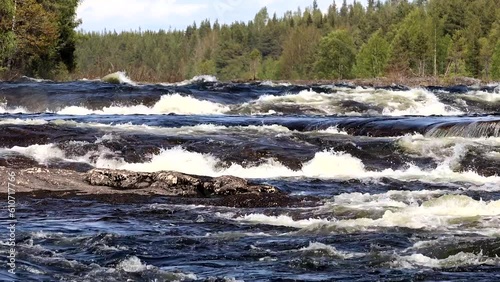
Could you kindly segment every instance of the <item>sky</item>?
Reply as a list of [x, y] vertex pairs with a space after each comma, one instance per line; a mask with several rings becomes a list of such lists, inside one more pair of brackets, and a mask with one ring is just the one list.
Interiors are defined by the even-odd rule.
[[[79, 28], [85, 31], [101, 31], [105, 29], [109, 31], [125, 31], [143, 29], [141, 30], [178, 29], [184, 29], [194, 22], [198, 23], [207, 18], [214, 22], [216, 18], [221, 23], [231, 23], [235, 21], [242, 21], [246, 22], [254, 18], [255, 14], [263, 7], [267, 7], [270, 15], [275, 12], [280, 16], [287, 10], [296, 11], [298, 7], [304, 8], [312, 5], [313, 0], [212, 0], [126, 0], [83, 0], [77, 11], [77, 15], [83, 22]], [[318, 5], [324, 12], [335, 0], [318, 0]], [[338, 6], [342, 5], [342, 0], [336, 0]], [[367, 0], [357, 0], [365, 5]], [[355, 0], [347, 0], [349, 4]]]

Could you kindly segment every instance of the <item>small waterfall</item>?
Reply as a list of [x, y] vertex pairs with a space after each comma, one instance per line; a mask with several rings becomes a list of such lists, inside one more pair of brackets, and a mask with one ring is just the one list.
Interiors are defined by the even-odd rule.
[[436, 125], [426, 132], [425, 136], [428, 137], [440, 138], [447, 137], [462, 137], [471, 138], [494, 137], [500, 137], [500, 119], [495, 121], [480, 121], [468, 123], [457, 123], [451, 124], [449, 123]]

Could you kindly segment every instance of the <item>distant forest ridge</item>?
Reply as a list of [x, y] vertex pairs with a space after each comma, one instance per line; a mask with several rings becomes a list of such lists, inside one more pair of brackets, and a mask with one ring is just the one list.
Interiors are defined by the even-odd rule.
[[277, 80], [340, 79], [386, 77], [443, 77], [466, 76], [487, 80], [500, 79], [500, 0], [418, 0], [413, 2], [404, 0], [380, 1], [369, 0], [366, 7], [358, 2], [348, 5], [344, 0], [341, 6], [336, 6], [334, 0], [326, 13], [319, 9], [315, 0], [307, 9], [287, 12], [282, 16], [270, 15], [266, 8], [261, 9], [252, 21], [224, 25], [206, 20], [198, 24], [194, 24], [182, 31], [100, 32], [85, 33], [76, 50], [78, 61], [77, 75], [81, 77], [100, 77], [112, 71], [126, 70], [133, 79], [140, 81], [179, 81], [203, 74], [214, 75], [222, 80], [245, 79]]
[[[396, 0], [384, 1], [368, 0], [366, 7], [357, 1], [348, 5], [345, 0], [338, 7], [333, 0], [327, 11], [321, 11], [314, 0], [310, 7], [287, 12], [283, 15], [270, 15], [266, 8], [261, 9], [252, 21], [221, 24], [207, 20], [190, 25], [184, 30], [137, 31], [119, 33], [112, 31], [74, 33], [78, 24], [74, 15], [79, 0], [64, 1], [50, 0], [0, 0], [0, 27], [9, 32], [0, 34], [0, 71], [9, 72], [15, 71], [36, 77], [68, 79], [101, 77], [112, 72], [125, 70], [134, 81], [164, 82], [180, 81], [204, 74], [217, 76], [220, 80], [325, 80], [384, 77], [389, 78], [408, 78], [431, 77], [439, 78], [472, 77], [484, 80], [500, 80], [500, 0]], [[36, 36], [32, 36], [29, 22], [38, 23]], [[11, 7], [16, 1], [18, 6], [16, 14]]]

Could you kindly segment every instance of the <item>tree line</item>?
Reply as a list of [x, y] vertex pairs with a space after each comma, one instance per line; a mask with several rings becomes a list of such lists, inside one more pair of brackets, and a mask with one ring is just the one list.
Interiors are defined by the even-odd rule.
[[76, 9], [80, 0], [0, 0], [0, 73], [7, 77], [13, 77], [21, 75], [26, 75], [34, 77], [55, 78], [58, 74], [73, 72], [76, 67], [75, 51], [78, 34], [75, 30], [79, 23], [76, 19]]
[[203, 74], [214, 75], [223, 80], [239, 79], [286, 80], [338, 79], [388, 77], [445, 77], [467, 76], [486, 80], [500, 79], [500, 0], [368, 0], [366, 7], [356, 1], [350, 5], [344, 0], [338, 6], [333, 0], [327, 11], [321, 11], [315, 0], [308, 8], [270, 15], [266, 8], [261, 9], [251, 21], [226, 24], [206, 20], [188, 26], [185, 30], [133, 31], [118, 33], [114, 31], [92, 32], [74, 32], [79, 23], [74, 16], [79, 0], [0, 0], [0, 71], [15, 72], [38, 77], [94, 78], [103, 76], [111, 72], [126, 70], [133, 79], [140, 81], [179, 81]]
[[220, 79], [267, 79], [276, 80], [372, 78], [382, 76], [424, 77], [429, 76], [442, 77], [465, 76], [486, 79], [500, 79], [500, 0], [399, 0], [381, 1], [369, 0], [366, 6], [357, 1], [348, 5], [345, 0], [338, 7], [334, 0], [325, 14], [319, 8], [315, 0], [310, 7], [287, 12], [281, 16], [269, 14], [266, 8], [261, 9], [252, 21], [221, 24], [207, 20], [188, 26], [186, 30], [135, 31], [118, 33], [111, 31], [84, 33], [85, 39], [77, 44], [78, 75], [85, 77], [98, 77], [114, 71], [126, 70], [133, 79], [144, 81], [178, 81], [202, 74], [216, 75]]

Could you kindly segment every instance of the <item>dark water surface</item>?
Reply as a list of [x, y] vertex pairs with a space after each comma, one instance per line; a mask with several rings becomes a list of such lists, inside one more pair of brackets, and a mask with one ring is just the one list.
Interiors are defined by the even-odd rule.
[[[195, 81], [166, 85], [115, 85], [94, 81], [61, 83], [28, 81], [0, 84], [0, 164], [18, 168], [40, 167], [65, 168], [84, 172], [95, 167], [147, 171], [172, 170], [208, 176], [234, 175], [273, 185], [295, 196], [312, 196], [310, 203], [278, 208], [235, 208], [216, 206], [205, 200], [155, 197], [126, 200], [87, 197], [23, 198], [18, 204], [17, 246], [18, 250], [17, 280], [23, 281], [416, 281], [500, 281], [500, 95], [498, 86], [409, 89], [404, 87], [366, 88], [344, 85], [227, 84], [214, 81]], [[13, 280], [5, 268], [0, 270], [0, 280]], [[7, 213], [3, 209], [0, 222], [7, 222]], [[1, 255], [7, 257], [7, 248], [2, 248]]]

